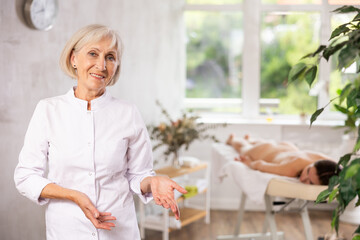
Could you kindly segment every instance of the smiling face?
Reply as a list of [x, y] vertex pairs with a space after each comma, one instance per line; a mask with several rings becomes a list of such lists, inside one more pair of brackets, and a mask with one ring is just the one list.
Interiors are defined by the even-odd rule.
[[79, 90], [97, 95], [98, 96], [104, 92], [106, 87], [114, 76], [119, 64], [116, 47], [112, 45], [112, 40], [109, 38], [104, 38], [99, 41], [94, 43], [89, 43], [85, 45], [79, 50], [77, 52], [73, 52], [71, 56], [71, 64], [76, 66], [77, 74], [78, 86]]
[[299, 178], [299, 179], [302, 183], [314, 185], [321, 185], [319, 178], [317, 174], [317, 171], [314, 165], [315, 164], [311, 164], [307, 166], [303, 169], [303, 170]]

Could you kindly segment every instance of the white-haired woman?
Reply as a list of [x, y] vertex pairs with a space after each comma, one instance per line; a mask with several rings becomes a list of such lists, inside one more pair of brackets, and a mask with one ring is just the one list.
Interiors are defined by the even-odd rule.
[[144, 202], [149, 202], [153, 197], [156, 203], [172, 210], [179, 219], [179, 210], [174, 197], [174, 189], [185, 194], [185, 190], [169, 178], [155, 175], [152, 169], [153, 165], [151, 145], [146, 128], [137, 109], [134, 105], [111, 96], [106, 87], [115, 84], [120, 74], [122, 43], [116, 32], [105, 26], [99, 25], [90, 25], [77, 31], [66, 44], [60, 59], [60, 64], [65, 73], [77, 80], [77, 85], [64, 95], [42, 100], [37, 105], [27, 131], [14, 176], [16, 186], [20, 193], [41, 205], [47, 204], [46, 211], [46, 231], [47, 239], [140, 239], [133, 199], [133, 192]]

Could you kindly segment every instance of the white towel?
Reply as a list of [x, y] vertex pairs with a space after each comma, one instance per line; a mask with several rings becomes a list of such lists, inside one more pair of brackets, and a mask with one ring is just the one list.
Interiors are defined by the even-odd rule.
[[207, 188], [208, 184], [206, 179], [198, 179], [196, 182], [197, 190], [198, 188], [198, 193], [201, 193]]
[[213, 144], [213, 173], [216, 178], [221, 182], [224, 177], [228, 176], [232, 178], [242, 192], [246, 194], [249, 200], [259, 204], [263, 202], [264, 197], [269, 181], [273, 178], [278, 178], [289, 179], [293, 180], [297, 178], [290, 178], [268, 173], [266, 173], [254, 170], [242, 163], [234, 160], [234, 158], [238, 156], [237, 152], [231, 147], [227, 145], [223, 144]]

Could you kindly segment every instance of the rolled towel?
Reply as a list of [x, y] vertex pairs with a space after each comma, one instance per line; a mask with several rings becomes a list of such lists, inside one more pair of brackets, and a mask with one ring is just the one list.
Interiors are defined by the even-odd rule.
[[185, 199], [186, 198], [189, 198], [194, 196], [197, 195], [198, 191], [198, 187], [196, 186], [185, 186], [185, 188], [187, 191], [187, 193], [183, 195]]

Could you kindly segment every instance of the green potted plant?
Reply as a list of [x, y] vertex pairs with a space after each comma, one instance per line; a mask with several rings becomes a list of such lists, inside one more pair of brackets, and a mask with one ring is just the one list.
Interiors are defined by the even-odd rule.
[[[355, 132], [357, 136], [352, 152], [346, 154], [340, 158], [338, 165], [342, 170], [339, 175], [331, 178], [327, 189], [318, 195], [317, 202], [337, 200], [337, 206], [333, 214], [331, 226], [338, 232], [339, 228], [339, 217], [354, 199], [358, 198], [356, 205], [357, 208], [360, 204], [360, 157], [356, 154], [360, 148], [360, 129], [358, 122], [360, 115], [360, 68], [358, 64], [355, 78], [350, 80], [342, 88], [337, 91], [337, 97], [331, 99], [329, 103], [325, 106], [316, 110], [312, 115], [310, 121], [310, 126], [330, 103], [334, 106], [336, 110], [346, 115], [346, 119], [344, 123], [347, 132]], [[321, 57], [329, 61], [330, 57], [336, 57], [338, 63], [337, 68], [342, 71], [360, 60], [360, 9], [352, 6], [344, 6], [335, 10], [336, 13], [354, 13], [357, 15], [349, 22], [338, 26], [332, 33], [328, 45], [321, 45], [315, 52], [305, 55], [300, 62], [293, 66], [289, 74], [289, 83], [296, 81], [306, 81], [311, 88], [316, 77]], [[355, 230], [353, 240], [360, 240], [360, 226]]]
[[207, 124], [197, 121], [200, 117], [195, 115], [190, 112], [184, 112], [181, 117], [175, 120], [172, 119], [169, 114], [163, 106], [157, 101], [157, 105], [161, 108], [161, 112], [166, 119], [166, 121], [162, 122], [158, 125], [150, 125], [147, 127], [149, 131], [150, 137], [155, 143], [153, 147], [154, 151], [162, 146], [166, 147], [163, 153], [166, 161], [171, 154], [172, 156], [172, 167], [179, 168], [181, 164], [179, 161], [179, 153], [180, 149], [188, 150], [191, 143], [196, 140], [201, 140], [209, 139], [218, 142], [218, 139], [213, 135], [207, 133], [208, 130], [216, 128], [222, 126], [226, 126], [226, 124], [217, 125], [213, 124]]

